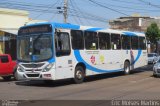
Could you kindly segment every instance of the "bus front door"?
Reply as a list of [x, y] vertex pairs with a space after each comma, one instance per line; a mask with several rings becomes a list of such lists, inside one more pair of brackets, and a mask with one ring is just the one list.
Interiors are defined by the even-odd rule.
[[72, 70], [73, 72], [72, 67], [73, 69], [72, 64], [73, 64], [72, 61], [72, 56], [70, 42], [69, 31], [65, 31], [61, 32], [57, 32], [55, 35], [55, 46], [56, 50], [55, 48], [56, 52], [56, 73], [55, 71], [56, 76], [55, 74], [56, 79], [60, 79], [69, 78], [73, 77], [73, 73]]

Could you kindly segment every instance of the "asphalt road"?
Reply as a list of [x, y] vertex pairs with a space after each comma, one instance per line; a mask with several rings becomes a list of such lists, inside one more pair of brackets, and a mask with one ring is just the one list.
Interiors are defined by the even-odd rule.
[[70, 80], [56, 81], [52, 83], [54, 84], [46, 84], [42, 81], [26, 81], [28, 82], [20, 81], [12, 81], [6, 82], [1, 79], [0, 80], [0, 100], [156, 100], [160, 99], [160, 78], [154, 78], [152, 75], [152, 65], [149, 65], [149, 66], [137, 69], [132, 74], [128, 75], [124, 75], [120, 73], [110, 74], [101, 75], [89, 77], [86, 79], [84, 83], [80, 84], [76, 84], [72, 83]]

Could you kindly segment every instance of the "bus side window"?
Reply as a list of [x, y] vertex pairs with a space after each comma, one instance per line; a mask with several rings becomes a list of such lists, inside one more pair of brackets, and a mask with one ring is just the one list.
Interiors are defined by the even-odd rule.
[[87, 31], [85, 31], [84, 33], [85, 37], [84, 35], [85, 39], [85, 48], [88, 50], [97, 50], [98, 48], [98, 39], [97, 32]]
[[56, 56], [62, 56], [69, 55], [71, 51], [70, 46], [69, 34], [64, 32], [57, 32], [59, 33], [55, 34], [55, 44], [56, 52]]
[[146, 50], [146, 42], [145, 37], [139, 37], [139, 49]]
[[[137, 50], [138, 48], [138, 44], [139, 46], [138, 41], [138, 36], [132, 36], [131, 39], [131, 47], [133, 50]], [[135, 44], [135, 42], [136, 42], [136, 43]]]
[[118, 34], [113, 34], [112, 32], [111, 37], [111, 41], [112, 49], [115, 50], [121, 49], [121, 42], [120, 35]]
[[110, 49], [110, 34], [108, 33], [99, 32], [98, 34], [99, 38], [99, 48], [102, 50], [106, 50]]
[[131, 38], [130, 40], [131, 37], [127, 35], [121, 35], [122, 45], [122, 49], [126, 50], [130, 50], [131, 46]]
[[71, 38], [72, 44], [72, 48], [75, 50], [83, 50], [84, 48], [84, 43], [83, 32], [80, 30], [71, 30], [71, 34], [72, 40]]

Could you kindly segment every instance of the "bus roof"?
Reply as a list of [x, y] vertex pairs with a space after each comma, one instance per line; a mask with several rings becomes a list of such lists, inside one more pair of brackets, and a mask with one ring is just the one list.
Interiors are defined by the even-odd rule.
[[145, 36], [144, 32], [136, 32], [128, 31], [118, 30], [103, 28], [88, 26], [77, 25], [68, 23], [63, 23], [49, 22], [43, 22], [41, 23], [29, 24], [25, 26], [21, 27], [22, 28], [27, 27], [40, 25], [44, 25], [49, 24], [53, 26], [51, 27], [58, 28], [68, 29], [81, 30], [91, 31], [100, 32], [115, 33], [127, 35], [132, 36]]

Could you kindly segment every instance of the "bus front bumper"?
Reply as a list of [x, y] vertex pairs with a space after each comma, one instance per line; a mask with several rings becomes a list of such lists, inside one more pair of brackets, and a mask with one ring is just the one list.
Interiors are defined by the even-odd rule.
[[18, 80], [55, 80], [54, 77], [53, 73], [47, 72], [42, 72], [38, 73], [34, 72], [21, 72], [17, 71]]

